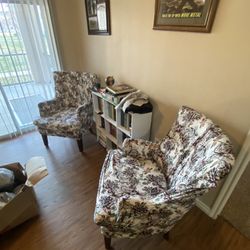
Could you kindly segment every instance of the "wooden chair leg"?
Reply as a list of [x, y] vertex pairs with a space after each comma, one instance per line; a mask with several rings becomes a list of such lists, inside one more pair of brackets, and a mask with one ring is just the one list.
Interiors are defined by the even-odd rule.
[[84, 151], [83, 150], [83, 144], [82, 139], [78, 139], [80, 140], [77, 140], [78, 147], [80, 152]]
[[169, 239], [169, 232], [168, 232], [164, 234], [163, 237], [164, 239], [168, 241]]
[[42, 134], [41, 137], [42, 135], [43, 142], [46, 147], [48, 147], [48, 139], [47, 135]]
[[111, 250], [112, 249], [111, 246], [111, 238], [105, 237], [104, 235], [104, 239], [105, 247], [107, 250]]

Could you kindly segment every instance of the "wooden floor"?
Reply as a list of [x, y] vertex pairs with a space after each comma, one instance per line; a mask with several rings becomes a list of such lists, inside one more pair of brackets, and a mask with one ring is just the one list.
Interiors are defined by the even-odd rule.
[[[97, 186], [98, 184], [99, 174], [105, 155], [105, 150], [95, 142], [95, 138], [91, 135], [87, 136], [84, 143], [85, 151], [83, 154], [79, 153], [76, 142], [73, 140], [63, 138], [49, 137], [50, 149], [45, 148], [38, 133], [34, 132], [12, 140], [0, 143], [0, 165], [7, 163], [18, 161], [24, 163], [32, 156], [40, 155], [45, 157], [49, 168], [49, 176], [36, 185], [35, 189], [41, 209], [41, 215], [27, 222], [5, 234], [0, 237], [0, 249], [40, 250], [89, 250], [104, 250], [103, 239], [97, 227], [93, 222], [93, 216]], [[142, 239], [126, 240], [128, 239], [118, 239], [111, 241], [115, 250], [140, 250], [138, 249], [147, 250], [214, 250], [237, 250], [250, 249], [250, 241], [244, 237], [230, 225], [221, 218], [215, 221], [209, 218], [196, 207], [190, 212], [175, 227], [170, 234], [170, 242], [166, 241], [159, 235]]]

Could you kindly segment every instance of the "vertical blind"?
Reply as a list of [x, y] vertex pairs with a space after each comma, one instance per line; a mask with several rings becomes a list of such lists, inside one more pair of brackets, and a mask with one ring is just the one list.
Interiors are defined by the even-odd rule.
[[50, 15], [48, 5], [46, 0], [1, 0], [0, 5], [0, 137], [8, 135], [14, 135], [32, 127], [32, 121], [39, 115], [37, 105], [41, 101], [53, 98], [54, 94], [54, 90], [52, 72], [60, 68], [56, 46], [52, 28]]

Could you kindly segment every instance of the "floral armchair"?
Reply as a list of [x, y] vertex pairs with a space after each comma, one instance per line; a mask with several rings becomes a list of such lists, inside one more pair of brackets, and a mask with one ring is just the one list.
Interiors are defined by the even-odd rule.
[[131, 238], [161, 233], [167, 234], [171, 229], [195, 204], [195, 199], [217, 185], [219, 181], [229, 173], [234, 162], [234, 157], [232, 151], [232, 146], [227, 136], [223, 134], [221, 129], [203, 115], [188, 107], [182, 107], [179, 111], [177, 119], [166, 137], [157, 144], [139, 139], [125, 139], [122, 150], [113, 150], [109, 151], [104, 162], [100, 178], [94, 217], [95, 223], [100, 226], [102, 233], [105, 237], [105, 244], [108, 250], [110, 246], [111, 237]]
[[80, 152], [83, 150], [82, 139], [82, 135], [88, 131], [92, 127], [93, 118], [91, 90], [93, 86], [97, 81], [97, 76], [94, 74], [78, 72], [54, 72], [55, 87], [56, 95], [54, 99], [48, 101], [42, 102], [38, 104], [40, 114], [40, 118], [33, 122], [37, 126], [38, 130], [42, 136], [45, 146], [48, 147], [48, 141], [47, 136], [49, 135], [76, 138]]

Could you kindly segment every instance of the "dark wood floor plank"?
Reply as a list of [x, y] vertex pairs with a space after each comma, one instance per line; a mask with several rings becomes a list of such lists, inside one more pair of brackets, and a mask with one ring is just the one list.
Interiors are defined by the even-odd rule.
[[[84, 145], [84, 152], [80, 153], [74, 140], [64, 138], [50, 137], [50, 145], [49, 150], [45, 148], [40, 136], [36, 131], [11, 140], [0, 143], [0, 165], [7, 163], [19, 161], [24, 165], [30, 157], [38, 155], [45, 157], [49, 171], [49, 176], [43, 180], [35, 187], [37, 198], [41, 208], [40, 216], [29, 221], [14, 229], [0, 237], [0, 249], [17, 250], [79, 250], [104, 250], [104, 242], [98, 228], [93, 222], [93, 214], [100, 171], [106, 152], [101, 146], [97, 144], [94, 135], [85, 136]], [[169, 241], [164, 240], [162, 235], [153, 236], [142, 239], [136, 239], [132, 240], [124, 239], [112, 239], [112, 245], [115, 250], [125, 250], [129, 249], [134, 250], [202, 250], [239, 250], [250, 249], [250, 242], [229, 224], [221, 218], [215, 221], [208, 217], [198, 209], [194, 208], [191, 212], [186, 215], [175, 227], [171, 232]]]

